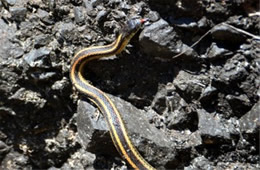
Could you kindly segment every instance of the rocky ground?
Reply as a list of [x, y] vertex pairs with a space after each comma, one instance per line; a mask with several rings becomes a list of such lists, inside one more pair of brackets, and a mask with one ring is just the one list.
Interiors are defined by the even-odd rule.
[[121, 112], [133, 142], [145, 159], [158, 169], [260, 169], [259, 163], [260, 91], [260, 38], [259, 33], [260, 25], [259, 4], [258, 0], [238, 0], [234, 1], [224, 0], [220, 1], [204, 0], [193, 1], [187, 0], [147, 0], [143, 1], [121, 0], [0, 0], [0, 169], [123, 169], [130, 168], [117, 152], [110, 138], [106, 123], [94, 104], [80, 96], [72, 86], [69, 77], [70, 62], [75, 52], [85, 47], [111, 43], [115, 38], [122, 24], [130, 17], [136, 15], [149, 18], [150, 22], [135, 36], [124, 52], [118, 55], [116, 59], [96, 61], [86, 67], [86, 77], [93, 84], [108, 94]]

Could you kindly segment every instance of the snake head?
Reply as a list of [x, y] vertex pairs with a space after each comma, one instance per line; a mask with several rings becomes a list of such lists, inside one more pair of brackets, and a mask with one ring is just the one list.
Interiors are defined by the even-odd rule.
[[140, 19], [131, 19], [127, 21], [126, 26], [128, 27], [129, 31], [134, 31], [134, 32], [141, 28], [144, 23], [148, 21], [148, 19], [144, 18]]
[[128, 20], [124, 26], [122, 30], [122, 32], [124, 36], [124, 37], [128, 39], [128, 38], [131, 39], [134, 35], [148, 20], [147, 18], [139, 19], [141, 18], [133, 18], [129, 20]]

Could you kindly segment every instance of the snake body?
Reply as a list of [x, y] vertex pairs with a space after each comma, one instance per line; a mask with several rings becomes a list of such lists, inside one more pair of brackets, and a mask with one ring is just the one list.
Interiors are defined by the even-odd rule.
[[114, 104], [105, 93], [88, 83], [88, 81], [83, 77], [83, 73], [84, 67], [90, 61], [113, 55], [118, 54], [126, 47], [130, 40], [141, 27], [145, 23], [146, 19], [130, 19], [127, 23], [123, 28], [121, 32], [113, 43], [103, 46], [97, 46], [86, 48], [78, 52], [74, 57], [72, 61], [70, 72], [70, 78], [73, 84], [79, 92], [87, 96], [90, 100], [94, 102], [106, 119], [110, 129], [110, 134], [114, 144], [118, 151], [127, 161], [134, 169], [147, 169], [151, 170], [154, 169], [140, 154], [132, 143], [120, 113], [117, 109]]

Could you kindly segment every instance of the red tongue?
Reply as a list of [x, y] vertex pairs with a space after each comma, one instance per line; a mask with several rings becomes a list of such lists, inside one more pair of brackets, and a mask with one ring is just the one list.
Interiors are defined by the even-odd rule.
[[146, 18], [142, 18], [144, 19], [140, 19], [140, 21], [142, 24], [146, 22], [147, 21], [149, 20]]

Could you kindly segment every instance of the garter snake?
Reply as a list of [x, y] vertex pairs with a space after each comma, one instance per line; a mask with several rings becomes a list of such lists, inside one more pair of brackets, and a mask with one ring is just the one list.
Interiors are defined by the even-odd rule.
[[76, 54], [72, 60], [70, 71], [70, 78], [73, 84], [79, 92], [87, 96], [99, 109], [105, 117], [110, 129], [110, 134], [114, 144], [118, 151], [127, 161], [134, 169], [154, 169], [140, 154], [132, 143], [130, 139], [124, 122], [119, 112], [113, 103], [105, 93], [88, 83], [88, 82], [83, 76], [83, 71], [84, 67], [89, 61], [106, 57], [113, 55], [118, 54], [123, 50], [130, 40], [146, 21], [148, 19], [130, 19], [123, 28], [121, 32], [118, 36], [114, 42], [108, 45], [101, 46], [97, 46], [86, 48], [80, 51]]

